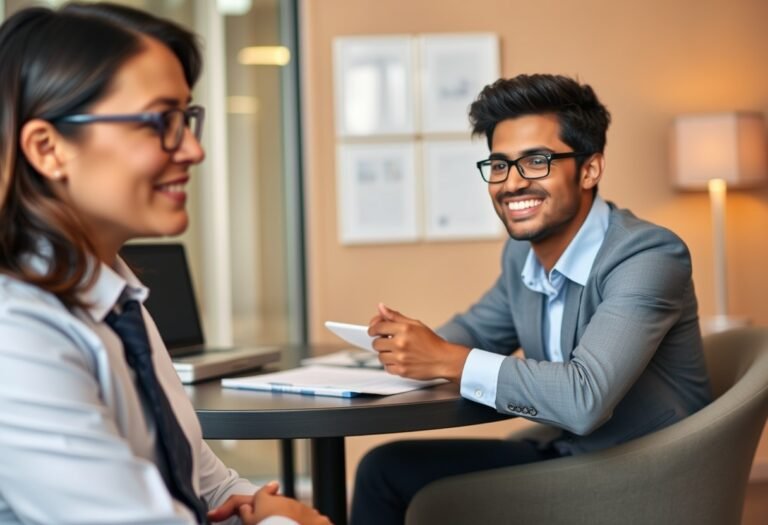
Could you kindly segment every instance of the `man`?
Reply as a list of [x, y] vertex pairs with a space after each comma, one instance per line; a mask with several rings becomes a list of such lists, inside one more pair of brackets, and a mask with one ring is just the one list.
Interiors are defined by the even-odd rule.
[[[503, 248], [501, 277], [477, 303], [436, 331], [381, 304], [369, 328], [381, 361], [390, 373], [417, 379], [443, 377], [460, 384], [462, 396], [505, 413], [560, 428], [557, 438], [545, 443], [504, 440], [443, 440], [394, 442], [371, 451], [359, 465], [351, 518], [355, 524], [402, 523], [409, 500], [424, 485], [441, 477], [582, 453], [613, 446], [670, 425], [703, 407], [710, 400], [688, 250], [677, 236], [603, 200], [596, 191], [605, 166], [603, 153], [610, 116], [590, 87], [560, 75], [522, 75], [487, 86], [469, 109], [474, 133], [486, 135], [491, 154], [477, 164], [497, 213], [511, 237]], [[520, 347], [525, 357], [509, 355]]]

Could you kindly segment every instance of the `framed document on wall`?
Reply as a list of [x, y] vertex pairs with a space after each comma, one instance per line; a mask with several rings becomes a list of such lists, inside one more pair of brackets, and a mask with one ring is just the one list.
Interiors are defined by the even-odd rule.
[[414, 41], [412, 37], [395, 35], [376, 37], [339, 37], [334, 40], [334, 59], [336, 126], [336, 135], [342, 137], [361, 137], [379, 135], [399, 135], [412, 133], [416, 131], [414, 84]]
[[340, 243], [345, 245], [450, 240], [491, 239], [500, 236], [503, 229], [488, 202], [487, 188], [474, 164], [488, 154], [485, 142], [469, 140], [468, 108], [483, 87], [497, 80], [499, 75], [499, 39], [494, 33], [467, 33], [460, 34], [386, 35], [337, 37], [333, 42], [334, 64], [335, 126], [337, 154], [338, 231]]
[[415, 242], [419, 237], [417, 184], [415, 174], [415, 145], [411, 142], [341, 144], [338, 148], [337, 188], [340, 237], [341, 244], [359, 244], [393, 242]]
[[425, 35], [419, 37], [421, 76], [421, 132], [426, 133], [460, 133], [469, 131], [468, 109], [483, 87], [499, 78], [499, 43], [496, 34], [477, 33], [479, 34], [447, 34]]
[[482, 179], [476, 167], [476, 162], [488, 156], [488, 149], [484, 140], [472, 141], [468, 140], [425, 140], [423, 144], [424, 202], [425, 215], [424, 223], [424, 239], [431, 240], [490, 239], [501, 237], [503, 227], [492, 206], [488, 192], [488, 185]]

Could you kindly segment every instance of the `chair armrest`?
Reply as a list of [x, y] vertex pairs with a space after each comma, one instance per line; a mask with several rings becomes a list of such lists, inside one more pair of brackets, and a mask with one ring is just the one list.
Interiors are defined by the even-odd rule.
[[[690, 523], [720, 525], [724, 523], [739, 523], [749, 464], [736, 458], [742, 453], [720, 451], [719, 458], [713, 458], [710, 448], [692, 440], [675, 440], [650, 447], [628, 443], [610, 450], [451, 477], [431, 483], [417, 493], [407, 511], [406, 525], [452, 524], [471, 525], [491, 523], [541, 525], [624, 525], [657, 523], [686, 525]], [[717, 473], [744, 469], [739, 463], [746, 465], [746, 470], [725, 482]], [[734, 465], [724, 468], [722, 463], [732, 461]]]
[[[628, 488], [622, 481], [631, 466], [607, 465], [595, 466], [594, 459], [584, 460], [580, 457], [568, 457], [531, 464], [497, 469], [451, 477], [432, 483], [417, 493], [408, 509], [406, 525], [424, 525], [436, 523], [455, 524], [513, 523], [530, 524], [566, 524], [627, 523], [623, 513], [616, 515], [610, 511], [611, 502], [627, 497]], [[619, 476], [612, 474], [620, 470]]]

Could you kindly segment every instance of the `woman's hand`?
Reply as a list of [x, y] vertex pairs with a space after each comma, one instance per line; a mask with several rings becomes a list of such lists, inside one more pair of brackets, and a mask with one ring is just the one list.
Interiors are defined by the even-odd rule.
[[293, 499], [278, 495], [279, 484], [273, 481], [265, 485], [252, 496], [242, 495], [233, 495], [223, 504], [208, 513], [208, 518], [213, 522], [223, 521], [236, 514], [240, 517], [243, 525], [255, 525], [270, 516], [282, 516], [290, 518], [302, 525], [331, 525], [331, 521], [316, 510]]

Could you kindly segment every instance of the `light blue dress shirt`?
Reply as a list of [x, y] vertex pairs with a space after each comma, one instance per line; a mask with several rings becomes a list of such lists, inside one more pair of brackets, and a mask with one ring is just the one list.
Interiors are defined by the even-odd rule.
[[[97, 282], [81, 296], [88, 308], [69, 310], [52, 295], [36, 287], [0, 274], [0, 524], [9, 525], [25, 523], [183, 525], [196, 523], [192, 512], [170, 495], [156, 466], [156, 439], [154, 425], [144, 405], [132, 372], [124, 358], [122, 344], [103, 319], [123, 299], [145, 300], [149, 293], [122, 261], [118, 260], [114, 269], [102, 264]], [[196, 414], [177, 375], [154, 323], [147, 311], [143, 311], [157, 377], [191, 446], [193, 457], [193, 487], [215, 508], [233, 494], [253, 494], [258, 488], [223, 465], [203, 440]], [[260, 525], [295, 525], [295, 521], [279, 515], [263, 520]], [[33, 268], [45, 267], [44, 261], [34, 259]], [[231, 518], [226, 524], [240, 523], [239, 518]]]
[[[584, 223], [548, 275], [531, 248], [521, 273], [521, 278], [525, 286], [535, 292], [545, 295], [546, 303], [542, 326], [544, 347], [550, 362], [564, 362], [560, 339], [565, 299], [565, 281], [569, 280], [583, 286], [585, 285], [597, 254], [603, 242], [608, 228], [610, 209], [606, 202], [598, 194]], [[461, 395], [468, 399], [495, 408], [497, 379], [502, 362], [507, 356], [477, 349], [472, 349], [465, 363], [461, 380]]]

